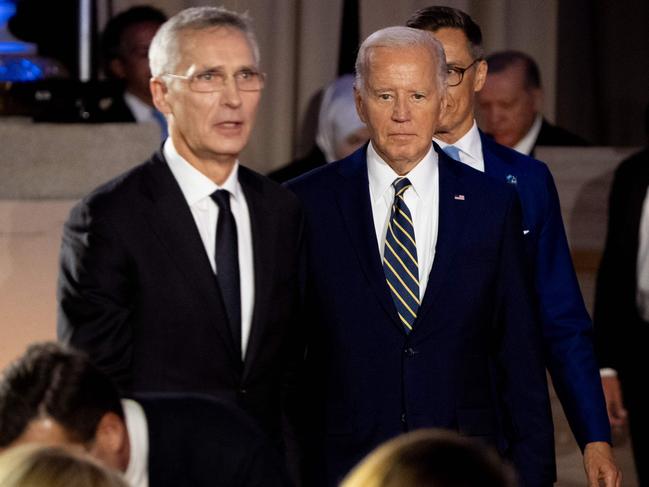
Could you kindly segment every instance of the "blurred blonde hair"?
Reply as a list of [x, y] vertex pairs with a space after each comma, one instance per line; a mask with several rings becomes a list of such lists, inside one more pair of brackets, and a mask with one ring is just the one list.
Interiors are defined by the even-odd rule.
[[118, 473], [104, 468], [88, 457], [83, 457], [58, 447], [51, 447], [34, 444], [26, 444], [4, 450], [0, 455], [0, 487], [129, 487]]
[[515, 486], [513, 470], [502, 463], [499, 457], [488, 447], [470, 439], [461, 437], [453, 432], [436, 429], [424, 429], [401, 435], [383, 444], [373, 451], [350, 472], [339, 487], [511, 487]]

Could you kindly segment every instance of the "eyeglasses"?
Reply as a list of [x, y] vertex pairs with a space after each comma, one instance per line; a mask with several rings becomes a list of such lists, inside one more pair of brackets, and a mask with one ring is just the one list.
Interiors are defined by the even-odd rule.
[[[197, 73], [187, 76], [178, 75], [169, 73], [162, 75], [174, 78], [188, 81], [190, 90], [196, 92], [207, 93], [221, 91], [225, 89], [227, 80], [230, 76], [223, 72], [218, 70], [209, 70], [203, 72]], [[249, 69], [243, 69], [231, 75], [238, 90], [246, 92], [253, 92], [262, 90], [264, 86], [265, 74]]]
[[481, 58], [477, 58], [470, 64], [464, 68], [456, 66], [447, 65], [448, 76], [447, 79], [447, 85], [451, 87], [458, 86], [463, 80], [465, 72], [475, 65], [477, 62], [481, 61]]

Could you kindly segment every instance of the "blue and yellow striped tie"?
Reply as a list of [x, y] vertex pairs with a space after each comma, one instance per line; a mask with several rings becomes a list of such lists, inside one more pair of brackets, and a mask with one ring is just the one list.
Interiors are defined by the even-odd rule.
[[387, 282], [401, 322], [406, 332], [411, 333], [420, 303], [419, 292], [419, 278], [417, 252], [415, 240], [415, 233], [411, 214], [404, 200], [404, 194], [411, 184], [407, 178], [397, 178], [393, 184], [395, 195], [385, 241], [383, 264]]

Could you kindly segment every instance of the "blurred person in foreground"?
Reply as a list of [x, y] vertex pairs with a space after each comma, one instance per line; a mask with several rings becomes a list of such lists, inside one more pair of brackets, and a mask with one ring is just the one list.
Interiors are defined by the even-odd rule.
[[361, 45], [356, 62], [355, 106], [370, 132], [370, 143], [343, 160], [329, 164], [287, 183], [305, 205], [307, 250], [306, 308], [310, 314], [304, 375], [303, 435], [308, 487], [336, 485], [360, 459], [379, 444], [403, 432], [418, 428], [441, 427], [481, 438], [514, 461], [525, 486], [551, 486], [555, 476], [553, 431], [541, 346], [541, 334], [525, 264], [519, 202], [514, 190], [435, 151], [432, 140], [445, 105], [447, 68], [442, 45], [426, 32], [405, 27], [391, 27], [374, 32]]
[[400, 487], [404, 486], [431, 487], [514, 487], [516, 484], [513, 470], [501, 460], [495, 452], [480, 442], [462, 437], [450, 431], [431, 429], [423, 429], [401, 435], [379, 446], [347, 475], [339, 487]]
[[488, 67], [482, 57], [482, 34], [480, 28], [467, 13], [449, 7], [433, 6], [419, 10], [411, 16], [407, 25], [431, 32], [444, 45], [449, 75], [446, 110], [435, 135], [435, 142], [456, 159], [517, 190], [523, 210], [523, 231], [527, 256], [532, 268], [542, 319], [546, 365], [576, 440], [584, 453], [584, 465], [590, 486], [596, 487], [600, 479], [606, 479], [608, 487], [614, 487], [619, 476], [610, 445], [611, 437], [592, 339], [592, 325], [585, 307], [573, 266], [562, 220], [558, 195], [551, 175], [545, 164], [498, 144], [478, 130], [474, 117], [475, 97], [482, 90]]
[[500, 144], [510, 147], [523, 154], [534, 156], [534, 149], [538, 146], [583, 146], [590, 145], [586, 140], [560, 127], [550, 124], [542, 115], [543, 94], [540, 71], [535, 61], [528, 55], [519, 51], [504, 51], [494, 53], [487, 57], [488, 73], [482, 89], [478, 94], [479, 119], [480, 127]]
[[110, 379], [93, 365], [84, 354], [56, 343], [34, 344], [4, 371], [0, 385], [0, 450], [31, 443], [68, 446], [88, 453], [106, 466], [122, 472], [132, 487], [150, 487], [187, 485], [192, 487], [287, 486], [279, 457], [262, 434], [243, 413], [222, 402], [198, 395], [144, 395], [122, 400]]
[[308, 155], [291, 163], [287, 166], [271, 173], [269, 177], [279, 182], [285, 182], [320, 166], [346, 157], [368, 141], [369, 135], [366, 125], [359, 118], [355, 107], [353, 85], [355, 77], [349, 73], [338, 78], [327, 87], [322, 98], [320, 107], [315, 145]]
[[0, 453], [0, 487], [129, 487], [128, 483], [118, 473], [103, 467], [82, 453], [70, 448], [52, 447], [31, 444], [13, 447]]

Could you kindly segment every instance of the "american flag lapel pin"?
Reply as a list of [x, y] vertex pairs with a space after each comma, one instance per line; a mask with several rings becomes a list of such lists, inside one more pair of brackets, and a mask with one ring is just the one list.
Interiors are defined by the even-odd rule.
[[455, 200], [463, 201], [465, 200], [465, 196], [462, 194], [458, 194], [454, 195], [454, 197]]

